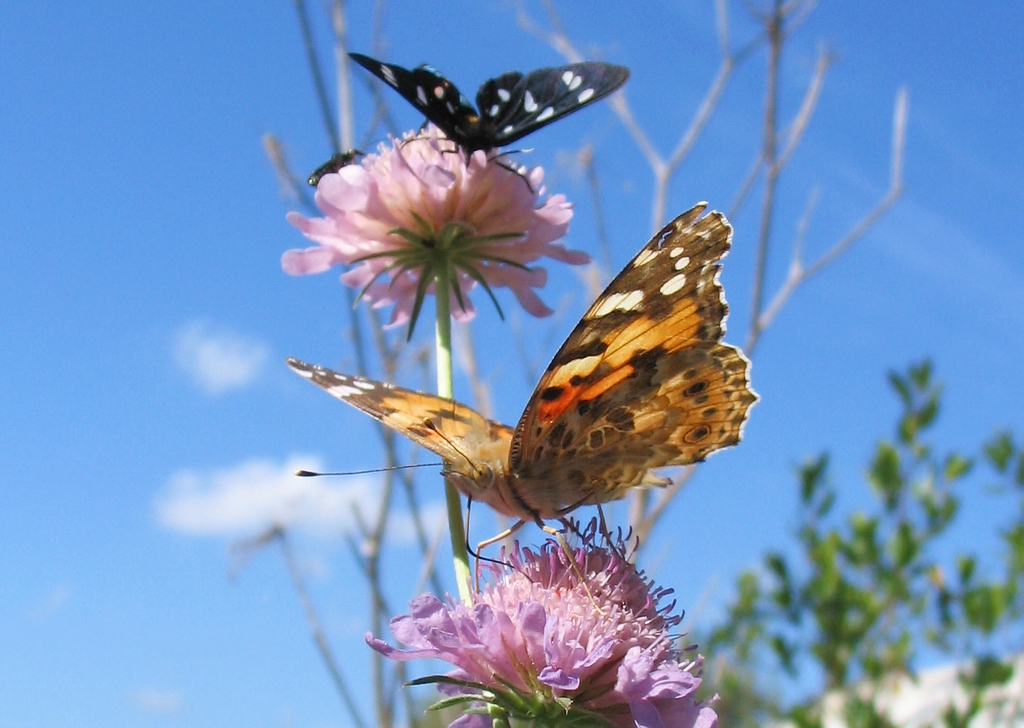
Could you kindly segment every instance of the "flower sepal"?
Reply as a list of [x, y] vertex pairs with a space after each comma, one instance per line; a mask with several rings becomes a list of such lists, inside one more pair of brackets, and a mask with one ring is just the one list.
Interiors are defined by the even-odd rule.
[[[490, 719], [493, 728], [608, 728], [613, 725], [594, 712], [574, 706], [572, 699], [564, 696], [554, 697], [543, 694], [525, 695], [503, 680], [496, 678], [507, 688], [503, 690], [494, 687], [445, 675], [434, 675], [410, 681], [407, 686], [435, 684], [468, 691], [442, 698], [428, 707], [430, 711], [466, 706], [465, 715], [481, 716], [483, 720]], [[476, 725], [468, 722], [467, 726]]]
[[451, 292], [463, 314], [468, 312], [462, 289], [464, 285], [459, 274], [464, 274], [483, 287], [496, 308], [500, 318], [504, 320], [503, 311], [479, 264], [508, 266], [529, 273], [531, 269], [518, 261], [489, 252], [487, 246], [504, 241], [522, 239], [523, 232], [498, 233], [487, 235], [475, 235], [473, 229], [463, 223], [450, 222], [438, 231], [432, 230], [426, 221], [414, 214], [419, 230], [413, 231], [403, 228], [394, 228], [387, 234], [397, 236], [405, 241], [407, 247], [366, 254], [352, 261], [355, 265], [382, 258], [387, 258], [387, 265], [377, 272], [363, 288], [356, 300], [361, 300], [383, 274], [391, 275], [391, 286], [404, 275], [411, 274], [418, 280], [406, 340], [410, 339], [428, 289], [436, 280], [437, 270], [443, 270]]

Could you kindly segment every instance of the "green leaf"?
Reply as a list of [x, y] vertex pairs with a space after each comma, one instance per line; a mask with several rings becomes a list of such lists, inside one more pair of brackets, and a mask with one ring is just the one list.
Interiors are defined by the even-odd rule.
[[909, 565], [918, 554], [919, 552], [920, 543], [914, 532], [912, 525], [906, 522], [902, 522], [897, 529], [891, 545], [893, 553], [893, 558], [897, 568], [902, 569]]
[[904, 480], [900, 470], [900, 457], [898, 451], [890, 444], [883, 441], [878, 445], [870, 473], [870, 481], [882, 496], [886, 504], [890, 509], [894, 506], [899, 493], [904, 484]]
[[981, 656], [977, 660], [972, 673], [971, 682], [974, 687], [981, 689], [994, 685], [1004, 685], [1013, 676], [1014, 668], [1012, 662], [1003, 662], [992, 656]]
[[1005, 473], [1016, 450], [1010, 432], [1001, 432], [984, 446], [984, 452], [991, 464], [1001, 473]]
[[912, 401], [909, 383], [895, 371], [889, 371], [888, 378], [891, 386], [896, 391], [905, 407], [910, 407]]
[[926, 359], [916, 366], [912, 365], [909, 370], [909, 375], [911, 380], [918, 389], [923, 391], [929, 389], [931, 382], [932, 368], [932, 364], [930, 360]]
[[1002, 533], [1002, 537], [1008, 548], [1008, 557], [1009, 567], [1012, 574], [1018, 577], [1024, 573], [1024, 524], [1019, 523]]
[[827, 453], [823, 453], [814, 460], [803, 463], [798, 470], [798, 475], [800, 482], [800, 492], [801, 502], [805, 504], [811, 502], [823, 484], [827, 471], [829, 458]]
[[1004, 605], [1001, 592], [997, 588], [986, 585], [969, 590], [964, 594], [963, 601], [964, 613], [968, 624], [981, 630], [986, 634], [991, 633], [1003, 612]]
[[939, 399], [937, 394], [932, 394], [927, 401], [918, 412], [916, 416], [918, 430], [925, 429], [933, 423], [939, 411]]
[[961, 585], [966, 586], [970, 584], [974, 576], [977, 564], [975, 558], [971, 556], [960, 556], [957, 561], [957, 565], [958, 575]]
[[770, 571], [776, 575], [781, 580], [786, 580], [788, 570], [786, 564], [785, 558], [781, 555], [777, 553], [771, 553], [766, 556], [765, 562]]
[[971, 459], [964, 458], [955, 453], [951, 453], [947, 457], [943, 467], [943, 473], [946, 480], [950, 481], [954, 481], [962, 477], [968, 473], [974, 465]]

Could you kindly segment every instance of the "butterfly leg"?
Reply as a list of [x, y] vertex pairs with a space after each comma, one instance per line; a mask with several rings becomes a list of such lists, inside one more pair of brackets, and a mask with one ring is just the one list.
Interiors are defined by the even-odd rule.
[[[628, 533], [626, 538], [616, 541], [610, 531], [601, 503], [597, 503], [596, 506], [598, 513], [598, 525], [600, 534], [610, 548], [625, 561], [631, 561], [625, 552], [626, 544], [630, 537]], [[620, 537], [622, 532], [620, 527], [619, 531]]]
[[[605, 614], [591, 591], [588, 579], [577, 562], [575, 554], [561, 531], [540, 522], [540, 527], [547, 533], [557, 539], [568, 560], [569, 565], [579, 580], [596, 611], [601, 614]], [[564, 530], [582, 537], [582, 535], [576, 526], [570, 519], [562, 518], [560, 521]]]
[[522, 150], [512, 150], [491, 156], [488, 161], [493, 162], [499, 166], [515, 174], [523, 180], [531, 194], [534, 194], [535, 192], [527, 177], [523, 172], [521, 167], [517, 167], [513, 165], [504, 163], [500, 158], [510, 154], [515, 153]]
[[466, 548], [476, 561], [475, 576], [476, 583], [475, 590], [479, 593], [480, 571], [480, 562], [482, 561], [502, 566], [510, 566], [505, 562], [490, 558], [482, 555], [482, 550], [491, 545], [510, 537], [527, 522], [524, 520], [519, 520], [515, 524], [496, 535], [477, 544], [475, 552], [470, 545], [467, 538]]
[[500, 563], [482, 556], [478, 553], [485, 548], [509, 537], [521, 528], [527, 522], [524, 520], [518, 520], [515, 524], [494, 536], [478, 543], [476, 552], [469, 548], [474, 557], [479, 558], [496, 563]]

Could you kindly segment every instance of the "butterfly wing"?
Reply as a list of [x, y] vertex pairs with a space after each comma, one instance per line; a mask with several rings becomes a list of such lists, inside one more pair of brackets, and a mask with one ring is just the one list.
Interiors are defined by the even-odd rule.
[[289, 358], [286, 363], [297, 373], [343, 401], [357, 408], [443, 458], [456, 472], [464, 472], [472, 478], [480, 467], [498, 459], [504, 469], [512, 433], [511, 428], [488, 420], [469, 407], [434, 396], [359, 377], [341, 374], [330, 369]]
[[525, 77], [521, 72], [513, 71], [487, 81], [479, 88], [476, 98], [477, 107], [481, 116], [487, 124], [492, 126], [511, 113], [511, 109], [522, 102], [522, 90], [520, 86]]
[[480, 89], [477, 96], [477, 106], [482, 116], [481, 123], [487, 131], [491, 147], [502, 146], [515, 141], [548, 124], [612, 93], [625, 83], [629, 76], [629, 70], [625, 67], [599, 62], [588, 62], [536, 70], [526, 76], [513, 72], [487, 82]]
[[757, 399], [748, 381], [749, 362], [737, 348], [721, 343], [727, 307], [718, 278], [720, 263], [731, 245], [731, 226], [718, 211], [699, 217], [707, 205], [702, 203], [672, 221], [637, 254], [590, 308], [547, 368], [517, 427], [510, 452], [510, 471], [519, 478], [520, 497], [542, 514], [622, 497], [630, 487], [650, 481], [648, 469], [698, 462], [716, 450], [739, 442], [749, 408]]
[[468, 140], [473, 131], [478, 127], [479, 115], [467, 98], [461, 94], [455, 85], [434, 68], [424, 65], [411, 70], [395, 65], [385, 63], [357, 53], [349, 53], [352, 59], [393, 88], [441, 130], [450, 139], [462, 144]]

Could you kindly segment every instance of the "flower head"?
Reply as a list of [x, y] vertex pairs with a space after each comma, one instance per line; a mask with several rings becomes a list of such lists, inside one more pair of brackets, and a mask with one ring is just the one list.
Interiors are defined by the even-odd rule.
[[433, 126], [424, 131], [379, 147], [378, 154], [367, 155], [360, 164], [350, 164], [320, 179], [314, 201], [325, 216], [310, 219], [292, 211], [287, 219], [319, 246], [286, 252], [281, 259], [284, 270], [293, 275], [319, 273], [338, 263], [354, 266], [342, 275], [342, 282], [362, 289], [362, 294], [377, 307], [394, 303], [390, 326], [414, 319], [440, 268], [452, 285], [449, 295], [455, 317], [466, 321], [475, 311], [466, 294], [479, 283], [493, 299], [492, 287], [508, 286], [528, 313], [544, 317], [552, 312], [532, 290], [546, 284], [546, 270], [528, 266], [543, 256], [573, 264], [588, 263], [589, 255], [553, 243], [566, 234], [573, 210], [562, 194], [539, 201], [544, 171], [539, 167], [519, 172], [479, 150], [467, 158]]
[[477, 595], [474, 604], [446, 603], [428, 594], [411, 601], [411, 614], [392, 619], [391, 630], [397, 640], [411, 649], [399, 650], [367, 634], [368, 644], [382, 654], [396, 660], [431, 658], [451, 662], [457, 669], [445, 675], [416, 682], [436, 682], [452, 697], [442, 703], [468, 703], [476, 707], [451, 725], [460, 728], [481, 728], [491, 723], [484, 713], [551, 726], [602, 726], [652, 728], [712, 728], [718, 721], [713, 709], [695, 699], [702, 659], [684, 661], [669, 632], [682, 618], [671, 613], [676, 603], [661, 604], [672, 592], [656, 586], [622, 555], [625, 549], [621, 540], [606, 547], [595, 544], [596, 525], [592, 521], [570, 561], [559, 541], [549, 540], [536, 552], [516, 546], [506, 558], [509, 568], [490, 567], [493, 580]]

